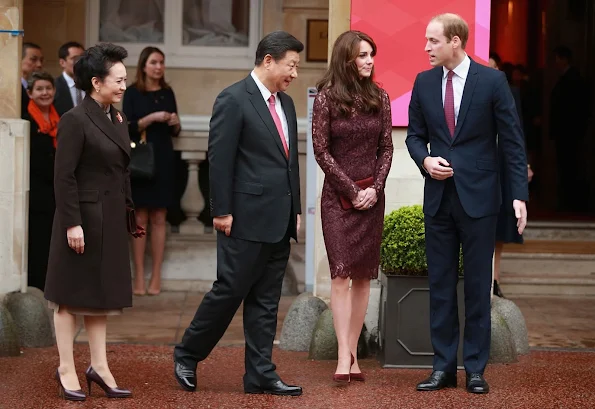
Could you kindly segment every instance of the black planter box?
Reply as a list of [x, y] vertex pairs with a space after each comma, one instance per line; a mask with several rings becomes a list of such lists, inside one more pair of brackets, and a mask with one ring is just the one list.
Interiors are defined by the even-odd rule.
[[[381, 365], [385, 368], [432, 368], [433, 360], [433, 351], [430, 333], [430, 307], [428, 277], [418, 276], [387, 276], [381, 273], [380, 327], [379, 335], [380, 351], [379, 358]], [[460, 338], [457, 362], [458, 368], [463, 368], [462, 351], [464, 323], [464, 299], [463, 280], [461, 276], [457, 286], [459, 320], [460, 324]]]

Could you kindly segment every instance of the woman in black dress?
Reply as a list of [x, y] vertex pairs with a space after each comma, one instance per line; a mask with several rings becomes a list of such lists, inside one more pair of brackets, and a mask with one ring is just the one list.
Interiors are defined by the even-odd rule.
[[26, 111], [22, 112], [22, 119], [30, 121], [30, 178], [29, 201], [28, 246], [28, 285], [44, 291], [55, 207], [54, 185], [54, 162], [56, 147], [56, 139], [59, 116], [53, 104], [55, 92], [54, 79], [48, 72], [33, 72], [28, 81], [27, 92], [29, 99]]
[[123, 103], [123, 110], [128, 119], [130, 136], [131, 140], [138, 143], [141, 138], [141, 134], [145, 132], [147, 143], [152, 143], [155, 154], [156, 176], [150, 181], [132, 180], [132, 195], [136, 208], [136, 224], [145, 228], [150, 220], [151, 230], [152, 275], [148, 290], [145, 290], [144, 259], [146, 239], [134, 240], [132, 246], [134, 258], [135, 280], [133, 291], [135, 295], [156, 295], [160, 293], [161, 285], [161, 270], [165, 245], [167, 208], [172, 204], [174, 197], [174, 154], [172, 137], [177, 136], [181, 130], [174, 93], [164, 78], [164, 53], [156, 47], [146, 47], [140, 54], [136, 74], [136, 82], [126, 90]]

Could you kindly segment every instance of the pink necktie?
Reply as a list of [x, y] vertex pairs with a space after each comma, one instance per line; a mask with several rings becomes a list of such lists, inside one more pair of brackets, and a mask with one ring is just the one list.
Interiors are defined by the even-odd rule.
[[455, 121], [454, 98], [454, 94], [452, 80], [454, 73], [453, 71], [449, 71], [447, 75], [447, 80], [445, 94], [444, 106], [444, 110], [446, 121], [452, 138], [454, 136], [455, 128]]
[[276, 111], [275, 106], [275, 96], [272, 94], [268, 100], [269, 104], [269, 110], [277, 128], [280, 137], [283, 145], [286, 156], [287, 158], [289, 153], [287, 143], [284, 134], [282, 126], [281, 121]]

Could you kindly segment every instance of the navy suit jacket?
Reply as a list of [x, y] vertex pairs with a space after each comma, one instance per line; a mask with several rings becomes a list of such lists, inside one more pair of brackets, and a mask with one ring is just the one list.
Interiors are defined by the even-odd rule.
[[504, 155], [506, 170], [514, 199], [528, 201], [527, 164], [523, 134], [512, 94], [504, 73], [481, 65], [471, 60], [469, 71], [465, 84], [454, 136], [450, 135], [445, 118], [442, 99], [442, 84], [443, 68], [439, 66], [417, 75], [414, 85], [409, 110], [409, 121], [406, 143], [410, 154], [425, 178], [424, 199], [424, 213], [434, 217], [439, 209], [446, 181], [435, 180], [423, 169], [423, 161], [428, 156], [441, 157], [447, 160], [453, 169], [455, 186], [463, 208], [470, 217], [477, 218], [498, 214], [502, 200], [499, 173], [498, 142]]

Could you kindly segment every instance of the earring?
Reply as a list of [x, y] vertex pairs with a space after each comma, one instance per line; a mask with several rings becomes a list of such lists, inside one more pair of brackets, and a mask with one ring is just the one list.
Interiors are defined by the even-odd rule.
[[95, 88], [95, 90], [98, 94], [100, 90], [99, 89], [99, 88]]

